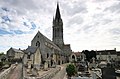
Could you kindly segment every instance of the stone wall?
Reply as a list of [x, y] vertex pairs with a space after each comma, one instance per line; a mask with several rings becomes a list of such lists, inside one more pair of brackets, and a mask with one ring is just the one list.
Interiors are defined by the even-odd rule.
[[52, 70], [48, 71], [48, 72], [43, 74], [38, 77], [30, 77], [26, 76], [26, 73], [24, 69], [23, 70], [23, 79], [51, 79], [59, 72], [61, 68], [59, 67], [57, 67]]

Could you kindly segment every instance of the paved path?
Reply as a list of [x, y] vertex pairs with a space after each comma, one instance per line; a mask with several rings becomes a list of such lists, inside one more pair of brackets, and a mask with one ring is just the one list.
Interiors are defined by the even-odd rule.
[[61, 69], [52, 79], [67, 79], [66, 76], [66, 65], [68, 64], [62, 64], [64, 65], [60, 65], [58, 66], [62, 68]]
[[22, 64], [18, 64], [14, 70], [13, 68], [13, 72], [12, 70], [9, 76], [8, 79], [23, 79], [21, 78], [22, 70]]

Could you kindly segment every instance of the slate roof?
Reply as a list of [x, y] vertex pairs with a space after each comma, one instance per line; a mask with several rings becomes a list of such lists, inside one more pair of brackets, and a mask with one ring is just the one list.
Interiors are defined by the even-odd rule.
[[66, 49], [70, 49], [70, 44], [65, 44], [64, 47]]
[[78, 57], [80, 57], [81, 53], [82, 52], [73, 52], [73, 54], [74, 54]]
[[19, 49], [13, 48], [11, 46], [11, 48], [13, 51], [23, 53], [23, 51]]
[[35, 52], [37, 48], [37, 47], [28, 46], [28, 47], [25, 51], [25, 53], [29, 53], [30, 51], [31, 54], [35, 53]]

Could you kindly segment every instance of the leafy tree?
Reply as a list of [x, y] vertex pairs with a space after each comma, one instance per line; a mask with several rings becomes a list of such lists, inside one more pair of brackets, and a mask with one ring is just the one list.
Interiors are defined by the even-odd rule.
[[77, 74], [77, 71], [75, 65], [71, 64], [69, 64], [66, 68], [66, 70], [68, 77], [75, 76], [73, 75]]
[[2, 63], [4, 62], [0, 62], [0, 70], [2, 68], [4, 64]]
[[2, 53], [1, 51], [0, 56], [5, 55], [3, 51]]
[[86, 55], [86, 59], [89, 63], [90, 61], [91, 59], [92, 61], [93, 56], [96, 60], [96, 53], [93, 49], [92, 51], [84, 50], [85, 51], [81, 51]]
[[86, 55], [86, 60], [89, 61], [90, 61], [90, 52], [87, 50], [83, 50], [85, 51], [81, 51]]
[[90, 51], [91, 60], [93, 57], [96, 59], [96, 52], [94, 50]]

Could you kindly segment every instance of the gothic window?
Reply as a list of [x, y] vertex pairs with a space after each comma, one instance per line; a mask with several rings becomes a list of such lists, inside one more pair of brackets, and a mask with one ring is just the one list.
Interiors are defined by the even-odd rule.
[[73, 54], [72, 59], [76, 60], [75, 59], [75, 56]]
[[75, 59], [75, 56], [73, 54], [72, 56], [72, 60], [74, 63]]
[[39, 36], [38, 37], [39, 39]]
[[29, 56], [28, 54], [27, 59], [30, 59], [30, 55]]
[[53, 57], [53, 54], [51, 54], [51, 57]]
[[58, 38], [59, 36], [60, 30], [58, 29], [60, 28], [57, 29], [58, 33]]
[[47, 57], [48, 59], [49, 55], [47, 52]]
[[37, 48], [38, 47], [40, 47], [40, 42], [38, 40], [36, 43]]
[[56, 38], [56, 28], [54, 31], [54, 32]]

